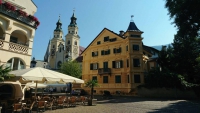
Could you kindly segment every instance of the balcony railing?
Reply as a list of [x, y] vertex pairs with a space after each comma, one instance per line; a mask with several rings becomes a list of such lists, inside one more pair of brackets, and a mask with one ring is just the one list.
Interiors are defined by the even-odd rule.
[[28, 46], [25, 46], [23, 45], [10, 42], [9, 43], [9, 50], [12, 51], [25, 54], [28, 54], [28, 50], [29, 50]]
[[99, 68], [98, 71], [99, 76], [100, 75], [105, 74], [111, 74], [111, 69], [109, 68]]
[[0, 48], [3, 48], [4, 44], [4, 41], [0, 39]]
[[36, 22], [37, 21], [33, 21], [27, 16], [20, 16], [20, 15], [17, 11], [13, 11], [8, 9], [2, 4], [0, 6], [0, 14], [2, 14], [11, 18], [18, 21], [30, 26], [34, 28], [36, 28], [37, 27]]

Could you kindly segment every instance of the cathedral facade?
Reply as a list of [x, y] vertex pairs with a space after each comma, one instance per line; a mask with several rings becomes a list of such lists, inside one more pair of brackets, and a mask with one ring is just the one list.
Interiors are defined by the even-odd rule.
[[73, 15], [72, 15], [70, 24], [68, 26], [68, 31], [66, 35], [64, 36], [62, 28], [62, 23], [60, 19], [60, 16], [58, 21], [56, 24], [56, 28], [53, 33], [53, 37], [49, 42], [44, 58], [44, 61], [48, 63], [48, 64], [47, 68], [52, 69], [59, 69], [62, 63], [66, 61], [73, 60], [80, 56], [81, 52], [85, 49], [83, 47], [79, 46], [80, 44], [80, 37], [78, 34], [78, 27], [76, 22], [77, 18], [76, 19], [75, 15], [73, 11]]

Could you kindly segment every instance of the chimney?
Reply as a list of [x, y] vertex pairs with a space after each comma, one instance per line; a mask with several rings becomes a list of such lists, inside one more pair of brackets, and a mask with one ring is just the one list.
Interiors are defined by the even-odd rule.
[[124, 31], [122, 30], [118, 31], [120, 32], [119, 34], [121, 37], [124, 33]]

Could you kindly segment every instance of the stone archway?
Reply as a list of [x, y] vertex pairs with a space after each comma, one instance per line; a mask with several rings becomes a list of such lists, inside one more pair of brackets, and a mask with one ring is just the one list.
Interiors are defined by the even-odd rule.
[[0, 25], [0, 39], [4, 40], [4, 32], [2, 28], [1, 27]]
[[27, 46], [29, 45], [29, 41], [26, 35], [27, 34], [19, 30], [16, 30], [12, 32], [10, 36], [10, 42], [16, 43]]
[[25, 69], [26, 65], [22, 59], [15, 57], [10, 59], [9, 59], [6, 64], [7, 67], [10, 67], [11, 70], [14, 70]]

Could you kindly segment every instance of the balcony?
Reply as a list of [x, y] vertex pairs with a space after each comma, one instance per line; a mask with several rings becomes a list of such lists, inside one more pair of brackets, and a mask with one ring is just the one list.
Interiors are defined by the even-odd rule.
[[111, 68], [99, 68], [98, 71], [99, 76], [100, 75], [105, 74], [110, 74], [111, 76]]
[[30, 17], [28, 16], [22, 16], [19, 14], [20, 13], [15, 10], [16, 11], [9, 10], [6, 6], [5, 8], [4, 4], [0, 4], [0, 14], [4, 14], [3, 15], [13, 19], [17, 21], [21, 22], [31, 27], [36, 28], [37, 28], [38, 24], [37, 21], [32, 21]]
[[18, 53], [24, 54], [28, 54], [29, 47], [24, 45], [10, 42], [6, 42], [6, 41], [0, 39], [0, 49], [3, 49], [11, 51]]

